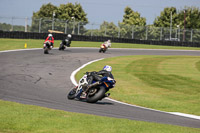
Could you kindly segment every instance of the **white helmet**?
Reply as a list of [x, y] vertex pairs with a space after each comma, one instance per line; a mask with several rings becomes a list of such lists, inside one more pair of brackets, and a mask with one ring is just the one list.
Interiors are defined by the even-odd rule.
[[68, 37], [71, 38], [72, 37], [71, 34], [68, 34]]
[[104, 66], [103, 70], [105, 70], [109, 72], [113, 71], [112, 70], [112, 67], [108, 65], [107, 65], [105, 66]]
[[52, 37], [52, 34], [48, 34], [49, 37]]

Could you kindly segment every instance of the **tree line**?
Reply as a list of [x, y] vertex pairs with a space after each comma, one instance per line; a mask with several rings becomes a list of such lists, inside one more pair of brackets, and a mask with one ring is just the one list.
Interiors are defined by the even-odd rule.
[[[120, 33], [122, 37], [125, 36], [131, 36], [131, 31], [132, 33], [133, 28], [129, 28], [133, 26], [134, 26], [134, 30], [137, 30], [138, 34], [139, 32], [143, 33], [145, 29], [143, 28], [138, 28], [141, 27], [146, 27], [144, 26], [153, 27], [173, 28], [188, 29], [200, 29], [200, 9], [196, 7], [185, 7], [184, 9], [178, 10], [174, 7], [166, 7], [160, 14], [160, 16], [157, 16], [154, 21], [152, 25], [147, 25], [146, 22], [146, 18], [141, 16], [140, 12], [135, 11], [129, 7], [130, 6], [125, 7], [124, 11], [123, 20], [116, 25], [112, 22], [107, 22], [105, 21], [101, 24], [99, 29], [95, 29], [86, 30], [84, 26], [85, 25], [89, 23], [87, 16], [87, 15], [80, 4], [79, 3], [71, 4], [73, 3], [62, 4], [58, 7], [53, 5], [50, 3], [43, 5], [42, 6], [39, 11], [33, 13], [32, 22], [32, 31], [38, 29], [38, 21], [33, 21], [37, 19], [43, 18], [43, 21], [47, 20], [46, 23], [42, 27], [46, 26], [46, 30], [50, 28], [52, 28], [52, 21], [60, 20], [66, 20], [62, 22], [60, 21], [57, 22], [57, 26], [58, 28], [55, 27], [55, 29], [60, 30], [66, 28], [66, 23], [68, 27], [67, 27], [70, 32], [78, 28], [83, 33], [87, 35], [91, 34], [91, 30], [92, 30], [93, 35], [105, 35], [105, 33], [108, 37], [109, 35], [113, 36], [119, 33], [119, 27], [120, 29]], [[74, 28], [74, 22], [78, 22], [79, 22], [79, 25], [76, 23], [76, 26]], [[159, 34], [155, 32], [154, 34]], [[51, 21], [47, 22], [49, 21], [48, 20], [53, 20]]]
[[[185, 7], [184, 9], [178, 10], [174, 7], [166, 7], [155, 20], [154, 19], [153, 25], [157, 27], [170, 27], [170, 23], [172, 20], [172, 27], [177, 27], [177, 25], [181, 27], [182, 28], [184, 28], [184, 19], [185, 21], [186, 28], [193, 29], [200, 29], [200, 9], [196, 7]], [[39, 11], [33, 13], [33, 18], [47, 18], [52, 19], [53, 17], [56, 19], [72, 21], [74, 17], [75, 21], [80, 21], [85, 23], [87, 25], [88, 21], [87, 15], [80, 4], [79, 3], [71, 4], [73, 3], [62, 4], [58, 7], [55, 6], [50, 3], [42, 5], [42, 6]], [[122, 22], [119, 22], [119, 25], [128, 25], [145, 26], [146, 24], [146, 18], [142, 17], [141, 16], [139, 12], [135, 11], [134, 11], [129, 7], [127, 6], [124, 10], [124, 14]], [[102, 23], [105, 24], [109, 24], [107, 23]], [[52, 14], [55, 13], [55, 15]]]
[[[85, 26], [89, 23], [86, 12], [82, 8], [81, 4], [77, 3], [74, 4], [70, 3], [64, 4], [60, 4], [60, 6], [56, 6], [50, 3], [41, 6], [40, 10], [36, 12], [33, 12], [32, 21], [30, 28], [32, 32], [38, 32], [38, 29], [42, 28], [41, 32], [46, 32], [50, 29], [61, 31], [64, 29], [69, 33], [79, 32], [85, 35], [92, 35], [90, 34], [101, 36], [101, 35], [112, 36], [117, 36], [119, 33], [119, 27], [120, 29], [120, 37], [128, 37], [133, 36], [133, 31], [138, 33], [137, 34], [140, 38], [144, 38], [145, 34], [144, 35], [147, 26], [150, 28], [153, 27], [157, 27], [177, 29], [200, 29], [200, 9], [196, 7], [185, 7], [184, 9], [178, 10], [174, 7], [167, 7], [161, 12], [159, 16], [156, 17], [152, 25], [147, 25], [146, 22], [146, 18], [141, 16], [140, 12], [135, 11], [128, 6], [124, 10], [123, 20], [116, 25], [112, 22], [108, 22], [104, 21], [100, 26], [99, 29], [86, 29]], [[153, 36], [159, 38], [160, 34], [160, 30], [151, 30]], [[161, 32], [165, 32], [164, 30]], [[192, 33], [187, 33], [190, 34]]]

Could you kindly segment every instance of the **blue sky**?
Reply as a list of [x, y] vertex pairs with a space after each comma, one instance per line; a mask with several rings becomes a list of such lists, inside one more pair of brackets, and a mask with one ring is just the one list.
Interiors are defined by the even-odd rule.
[[69, 2], [73, 3], [77, 2], [81, 4], [84, 10], [87, 14], [87, 19], [88, 17], [89, 22], [93, 23], [100, 24], [104, 21], [113, 22], [116, 24], [120, 21], [121, 22], [123, 18], [124, 12], [125, 7], [128, 6], [132, 8], [132, 10], [137, 11], [141, 14], [141, 16], [146, 18], [147, 24], [152, 24], [157, 15], [158, 17], [165, 7], [175, 7], [179, 10], [184, 8], [186, 6], [193, 6], [200, 7], [200, 0], [0, 0], [0, 22], [2, 22], [6, 20], [1, 17], [19, 17], [24, 18], [26, 17], [31, 18], [33, 14], [33, 12], [37, 12], [43, 4], [51, 3], [54, 5], [58, 6], [61, 4], [65, 4]]

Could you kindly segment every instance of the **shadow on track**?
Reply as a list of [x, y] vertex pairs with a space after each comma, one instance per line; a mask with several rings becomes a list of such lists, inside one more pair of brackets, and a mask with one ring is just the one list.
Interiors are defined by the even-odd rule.
[[86, 103], [93, 105], [93, 104], [100, 105], [114, 105], [114, 103], [108, 102], [99, 101], [95, 103], [89, 103], [85, 101], [87, 100], [82, 100], [74, 99], [74, 101], [76, 101]]

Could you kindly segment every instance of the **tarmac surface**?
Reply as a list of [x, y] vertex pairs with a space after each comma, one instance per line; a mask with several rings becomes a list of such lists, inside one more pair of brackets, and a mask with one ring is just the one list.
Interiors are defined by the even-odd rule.
[[40, 106], [67, 111], [74, 112], [90, 114], [119, 118], [123, 118], [133, 120], [143, 121], [166, 124], [183, 126], [187, 127], [200, 128], [200, 120], [176, 115], [154, 110], [139, 107], [135, 106], [131, 106], [119, 103], [106, 99], [94, 104], [73, 100], [68, 100], [67, 95], [70, 89], [74, 87], [70, 79], [70, 76], [72, 72], [84, 64], [91, 61], [102, 58], [130, 55], [181, 55], [200, 56], [200, 51], [172, 50], [162, 50], [128, 49], [110, 49], [105, 53], [99, 53], [97, 48], [69, 48], [64, 51], [59, 51], [55, 48], [56, 49], [51, 50], [49, 55], [44, 55], [42, 49], [20, 51], [4, 52], [0, 52], [0, 99], [8, 101], [14, 101], [20, 103]]

